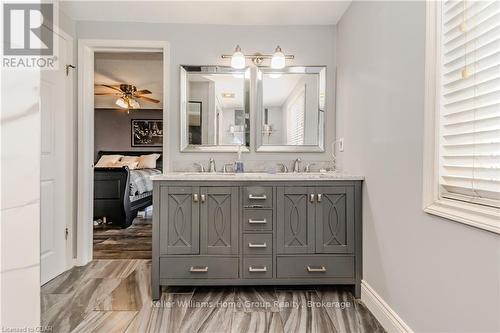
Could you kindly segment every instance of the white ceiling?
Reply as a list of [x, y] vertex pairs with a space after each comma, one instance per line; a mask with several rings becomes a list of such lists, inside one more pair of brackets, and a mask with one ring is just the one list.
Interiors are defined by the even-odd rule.
[[260, 0], [248, 1], [139, 1], [125, 1], [121, 0], [107, 1], [83, 1], [61, 0], [61, 6], [64, 12], [75, 20], [90, 21], [133, 22], [166, 23], [197, 24], [248, 25], [327, 25], [336, 24], [349, 6], [352, 1], [264, 1]]
[[[162, 82], [163, 58], [161, 53], [146, 53], [96, 53], [95, 58], [95, 63], [94, 80], [95, 84], [106, 84], [111, 85], [124, 83], [135, 85], [139, 90], [144, 89], [150, 90], [153, 93], [145, 96], [160, 100], [160, 103], [153, 103], [140, 99], [137, 100], [143, 109], [162, 109], [163, 105], [162, 100]], [[95, 96], [94, 100], [95, 108], [117, 108], [115, 104], [117, 96]], [[110, 92], [110, 88], [100, 87], [96, 87], [95, 92]]]

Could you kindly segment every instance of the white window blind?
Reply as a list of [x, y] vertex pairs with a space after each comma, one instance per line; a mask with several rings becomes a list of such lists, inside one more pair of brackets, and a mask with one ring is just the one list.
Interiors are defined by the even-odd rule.
[[287, 143], [290, 145], [303, 145], [305, 137], [305, 89], [302, 89], [295, 97], [294, 95], [292, 102], [286, 107], [288, 108], [287, 112], [289, 116], [288, 119], [289, 125], [288, 127], [289, 129], [287, 133]]
[[500, 1], [444, 1], [441, 7], [441, 63], [440, 124], [439, 128], [440, 144], [439, 183], [441, 197], [471, 202], [487, 206], [500, 207]]

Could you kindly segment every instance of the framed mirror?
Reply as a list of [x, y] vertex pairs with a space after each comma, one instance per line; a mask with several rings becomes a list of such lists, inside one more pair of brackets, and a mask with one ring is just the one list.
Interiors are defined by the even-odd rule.
[[242, 146], [242, 151], [249, 151], [250, 139], [250, 121], [249, 98], [250, 76], [249, 69], [234, 69], [230, 67], [216, 66], [181, 66], [180, 102], [181, 130], [181, 152], [225, 152], [238, 151], [238, 146]]
[[258, 152], [324, 152], [325, 105], [326, 95], [326, 66], [302, 67], [287, 67], [283, 69], [259, 68], [257, 75], [257, 113], [256, 146]]

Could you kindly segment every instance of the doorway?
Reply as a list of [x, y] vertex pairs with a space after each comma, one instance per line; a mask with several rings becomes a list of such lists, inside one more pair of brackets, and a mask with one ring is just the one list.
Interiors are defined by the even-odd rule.
[[[145, 53], [152, 53], [161, 54], [162, 66], [162, 85], [159, 94], [164, 105], [159, 113], [165, 122], [164, 127], [167, 131], [166, 121], [168, 116], [169, 56], [169, 42], [147, 41], [103, 40], [79, 40], [79, 89], [78, 160], [78, 206], [77, 265], [85, 265], [93, 259], [94, 228], [96, 223], [102, 223], [106, 219], [106, 231], [113, 229], [109, 234], [119, 233], [134, 225], [135, 217], [130, 219], [127, 217], [124, 224], [117, 223], [117, 217], [106, 216], [110, 213], [98, 213], [94, 216], [95, 197], [101, 197], [105, 191], [94, 192], [95, 186], [95, 179], [104, 180], [99, 176], [98, 178], [95, 166], [103, 155], [140, 156], [155, 153], [161, 153], [161, 158], [158, 165], [164, 171], [168, 169], [168, 148], [166, 134], [161, 137], [162, 147], [155, 147], [144, 151], [144, 147], [133, 146], [132, 129], [135, 124], [131, 121], [140, 119], [129, 119], [127, 142], [127, 149], [116, 147], [112, 150], [98, 150], [96, 155], [96, 145], [95, 120], [102, 116], [97, 114], [95, 93], [97, 89], [94, 78], [97, 58], [101, 54], [119, 54], [132, 53], [136, 54]], [[138, 90], [145, 90], [129, 81], [115, 78], [116, 80], [112, 86], [118, 85], [115, 90], [117, 95], [113, 96], [114, 107], [117, 111], [117, 99], [121, 96], [119, 84], [131, 84]], [[121, 114], [130, 117], [131, 113], [139, 118], [139, 113], [130, 110]], [[136, 126], [150, 126], [140, 122]], [[110, 239], [107, 243], [110, 245], [116, 240]], [[135, 100], [141, 104], [141, 98]], [[132, 102], [125, 98], [125, 102]], [[121, 243], [122, 248], [127, 246]], [[123, 87], [126, 91], [129, 87]], [[131, 106], [127, 104], [127, 110]], [[98, 156], [99, 151], [103, 152]], [[120, 162], [124, 162], [120, 157]], [[141, 224], [136, 222], [136, 226]]]

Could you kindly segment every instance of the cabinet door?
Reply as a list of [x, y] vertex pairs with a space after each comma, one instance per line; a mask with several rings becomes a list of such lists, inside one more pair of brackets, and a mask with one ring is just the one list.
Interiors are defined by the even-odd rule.
[[312, 191], [307, 187], [293, 186], [295, 187], [277, 187], [277, 253], [281, 254], [306, 253], [314, 253], [314, 203], [311, 197]]
[[354, 191], [353, 187], [318, 187], [314, 188], [316, 195], [316, 253], [352, 253], [354, 248]]
[[161, 187], [160, 194], [160, 254], [199, 254], [199, 187]]
[[238, 187], [201, 187], [201, 194], [200, 218], [201, 230], [201, 254], [238, 254], [238, 228], [239, 224], [238, 217]]

